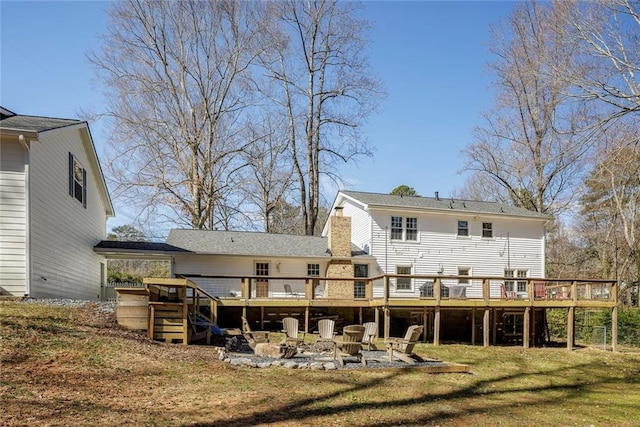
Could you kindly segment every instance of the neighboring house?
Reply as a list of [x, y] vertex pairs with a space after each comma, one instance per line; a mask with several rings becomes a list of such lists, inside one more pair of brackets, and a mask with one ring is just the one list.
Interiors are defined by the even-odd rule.
[[[435, 198], [349, 191], [339, 191], [332, 207], [332, 212], [337, 208], [343, 209], [344, 215], [352, 218], [351, 238], [353, 243], [372, 255], [376, 261], [369, 272], [371, 276], [383, 274], [514, 277], [514, 281], [506, 281], [507, 291], [526, 293], [526, 281], [516, 279], [545, 277], [545, 224], [550, 220], [550, 216], [524, 209], [497, 203], [459, 200], [441, 198], [436, 194]], [[419, 295], [427, 290], [431, 282], [411, 279], [395, 279], [391, 292], [401, 296]], [[472, 287], [467, 297], [481, 297], [481, 286]], [[453, 285], [461, 281], [444, 280], [443, 284]], [[323, 236], [329, 231], [325, 225]]]
[[2, 295], [91, 299], [99, 298], [101, 284], [106, 275], [105, 259], [93, 251], [94, 246], [106, 237], [106, 219], [115, 214], [100, 166], [87, 122], [75, 120], [19, 115], [0, 107], [0, 291]]

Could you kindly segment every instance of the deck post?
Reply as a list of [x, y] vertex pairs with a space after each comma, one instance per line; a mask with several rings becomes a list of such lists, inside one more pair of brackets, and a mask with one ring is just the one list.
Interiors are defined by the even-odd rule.
[[265, 327], [264, 324], [264, 319], [265, 307], [263, 306], [261, 306], [261, 318], [260, 325], [261, 323], [261, 328], [263, 331]]
[[[490, 325], [490, 310], [492, 310], [488, 307], [485, 307], [485, 309], [483, 315], [483, 346], [487, 348], [490, 344], [490, 332], [492, 329]], [[495, 315], [494, 317], [494, 323], [495, 321]], [[495, 342], [495, 337], [494, 340]]]
[[434, 295], [436, 301], [436, 305], [439, 306], [441, 301], [441, 281], [439, 277], [436, 277], [434, 281], [433, 289]]
[[311, 300], [315, 299], [315, 289], [314, 280], [309, 279], [305, 279], [305, 295], [306, 299]]
[[498, 309], [494, 308], [492, 310], [493, 318], [492, 327], [490, 328], [492, 331], [492, 342], [495, 346], [497, 343], [497, 339], [498, 319]]
[[305, 321], [304, 332], [307, 333], [309, 332], [309, 316], [310, 312], [308, 304], [305, 308]]
[[569, 307], [568, 311], [567, 328], [567, 350], [573, 350], [573, 348], [575, 337], [574, 329], [575, 325], [575, 307]]
[[218, 308], [217, 301], [212, 299], [210, 302], [211, 318], [212, 324], [217, 326], [218, 312]]
[[359, 323], [361, 326], [364, 322], [363, 321], [363, 309], [361, 305], [359, 308]]
[[489, 279], [485, 278], [484, 277], [482, 284], [483, 297], [485, 302], [486, 307], [487, 306], [489, 305], [490, 295], [490, 286]]
[[617, 352], [618, 330], [618, 308], [619, 307], [615, 306], [612, 309], [612, 315], [611, 319], [612, 323], [611, 328], [611, 342], [612, 350], [613, 352]]
[[388, 306], [390, 289], [389, 283], [389, 279], [390, 280], [388, 275], [384, 275], [384, 301], [385, 311]]
[[427, 343], [427, 339], [428, 333], [427, 334], [428, 328], [427, 307], [423, 305], [423, 320], [422, 318], [423, 325], [423, 329], [424, 333], [422, 334], [423, 338], [423, 343]]
[[188, 323], [188, 310], [189, 310], [187, 298], [187, 294], [186, 287], [182, 287], [180, 294], [182, 299], [182, 314], [183, 330], [182, 335], [183, 345], [188, 345], [188, 330], [189, 332]]
[[[377, 328], [379, 328], [380, 321], [379, 317], [379, 309], [378, 307], [374, 307], [374, 318]], [[379, 329], [378, 330], [379, 332]]]
[[435, 309], [434, 320], [434, 343], [433, 341], [434, 346], [438, 346], [440, 343], [440, 328], [441, 318], [440, 307], [436, 305]]
[[476, 307], [472, 307], [471, 322], [471, 330], [472, 328], [471, 335], [471, 346], [475, 345], [476, 337]]
[[390, 337], [390, 310], [388, 306], [384, 306], [384, 338], [387, 339]]
[[530, 307], [526, 307], [524, 312], [523, 325], [523, 347], [526, 348], [530, 348], [530, 325], [531, 311]]

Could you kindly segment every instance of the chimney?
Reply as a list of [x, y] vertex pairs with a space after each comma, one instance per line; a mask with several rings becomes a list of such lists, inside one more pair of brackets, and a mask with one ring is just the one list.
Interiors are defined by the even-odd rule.
[[330, 217], [329, 219], [328, 248], [334, 257], [351, 257], [351, 218], [343, 216], [343, 207], [335, 207], [335, 215]]
[[336, 207], [334, 215], [329, 218], [328, 243], [328, 248], [331, 253], [331, 259], [327, 267], [326, 273], [326, 277], [345, 279], [343, 280], [331, 280], [326, 282], [324, 297], [330, 299], [354, 299], [354, 285], [353, 281], [354, 273], [354, 268], [351, 259], [351, 217], [347, 216], [343, 216], [343, 207]]

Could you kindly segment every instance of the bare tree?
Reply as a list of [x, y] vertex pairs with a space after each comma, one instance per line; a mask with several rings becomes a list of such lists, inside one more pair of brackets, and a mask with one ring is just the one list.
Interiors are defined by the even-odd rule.
[[284, 223], [290, 215], [280, 216], [288, 210], [283, 208], [287, 204], [288, 194], [292, 191], [293, 179], [293, 172], [291, 166], [286, 135], [286, 129], [272, 117], [268, 115], [260, 120], [255, 120], [248, 124], [246, 130], [249, 134], [248, 139], [258, 141], [245, 154], [247, 165], [247, 175], [242, 187], [244, 192], [245, 201], [249, 204], [257, 207], [258, 222], [262, 223], [264, 231], [269, 233], [289, 231]]
[[631, 114], [637, 116], [640, 111], [640, 42], [638, 38], [640, 31], [640, 3], [632, 0], [596, 0], [587, 2], [566, 1], [557, 3], [558, 15], [563, 21], [563, 25], [556, 27], [561, 36], [573, 40], [579, 48], [576, 65], [583, 73], [570, 73], [565, 75], [568, 81], [576, 90], [574, 94], [582, 99], [599, 102], [602, 118], [592, 124], [599, 127], [607, 127], [615, 119]]
[[590, 148], [589, 139], [579, 132], [587, 126], [588, 115], [581, 105], [572, 102], [568, 85], [562, 75], [575, 72], [574, 63], [575, 45], [559, 36], [552, 28], [562, 24], [556, 16], [552, 4], [518, 3], [508, 21], [508, 31], [499, 27], [495, 29], [491, 50], [496, 59], [490, 66], [496, 75], [497, 96], [494, 110], [485, 114], [486, 124], [474, 130], [476, 142], [466, 147], [465, 152], [468, 159], [466, 170], [486, 177], [505, 190], [513, 203], [539, 212], [552, 213], [560, 212], [568, 206], [571, 200], [573, 186], [581, 175], [581, 161]]
[[241, 138], [244, 111], [253, 103], [251, 71], [254, 60], [260, 51], [264, 20], [260, 16], [261, 4], [230, 1], [204, 1], [188, 0], [177, 2], [142, 0], [126, 0], [112, 4], [109, 13], [109, 31], [102, 42], [102, 50], [90, 57], [109, 91], [107, 95], [109, 103], [107, 114], [112, 120], [110, 171], [116, 185], [115, 193], [147, 214], [163, 216], [173, 223], [184, 223], [195, 228], [229, 227], [230, 218], [238, 209], [227, 201], [231, 196], [236, 172], [245, 165], [241, 154], [252, 142]]
[[371, 155], [371, 150], [359, 132], [361, 124], [376, 105], [381, 93], [379, 81], [373, 78], [366, 56], [366, 41], [364, 37], [368, 24], [354, 17], [359, 5], [353, 2], [288, 0], [270, 4], [272, 12], [279, 18], [280, 24], [277, 29], [272, 29], [270, 46], [274, 49], [262, 59], [271, 79], [280, 84], [281, 90], [277, 93], [272, 93], [271, 98], [278, 103], [282, 115], [288, 127], [288, 141], [293, 170], [297, 181], [305, 234], [313, 235], [318, 220], [320, 200], [320, 176], [338, 177], [335, 171], [336, 162], [347, 162], [361, 155]]
[[597, 154], [599, 159], [586, 182], [586, 191], [582, 199], [581, 229], [585, 235], [589, 237], [589, 247], [594, 248], [601, 267], [601, 274], [606, 278], [616, 278], [630, 285], [634, 283], [637, 287], [640, 280], [640, 139], [638, 135], [640, 130], [637, 125], [628, 127], [618, 127], [609, 131]]

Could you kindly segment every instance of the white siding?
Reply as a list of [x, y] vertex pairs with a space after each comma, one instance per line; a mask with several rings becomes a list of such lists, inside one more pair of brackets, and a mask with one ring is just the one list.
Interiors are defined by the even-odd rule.
[[[106, 235], [106, 219], [105, 208], [99, 195], [97, 183], [100, 178], [92, 168], [82, 143], [82, 136], [87, 134], [77, 128], [47, 132], [40, 135], [40, 141], [31, 143], [31, 205], [32, 217], [31, 240], [31, 295], [35, 297], [62, 297], [88, 299], [100, 298], [100, 265], [102, 258], [94, 253], [93, 248]], [[77, 200], [69, 195], [68, 172], [68, 157], [70, 151], [87, 171], [87, 204], [86, 208]]]
[[[376, 211], [373, 216], [372, 253], [378, 260], [379, 272], [395, 273], [396, 265], [412, 266], [412, 274], [435, 275], [439, 273], [446, 275], [457, 275], [459, 267], [469, 268], [471, 276], [504, 276], [504, 268], [527, 269], [530, 277], [544, 277], [544, 254], [543, 225], [541, 221], [521, 220], [512, 218], [486, 217], [458, 214], [410, 213], [382, 211]], [[391, 241], [387, 239], [392, 215], [418, 217], [418, 242]], [[469, 237], [457, 237], [457, 220], [469, 221]], [[483, 221], [493, 223], [493, 238], [481, 238]], [[413, 293], [417, 293], [421, 283], [413, 283]], [[481, 286], [474, 286], [474, 290], [481, 291]]]
[[[307, 264], [320, 264], [320, 276], [325, 276], [328, 262], [310, 259], [278, 258], [271, 259], [263, 257], [244, 257], [201, 255], [175, 255], [174, 274], [179, 275], [201, 274], [206, 275], [237, 275], [255, 276], [255, 262], [269, 262], [269, 277], [302, 277], [307, 276]], [[240, 291], [240, 279], [221, 279], [199, 278], [189, 278], [202, 288], [216, 296], [225, 297]], [[285, 296], [283, 284], [291, 284], [292, 291], [304, 295], [305, 289], [304, 280], [274, 279], [270, 281], [270, 297]]]
[[16, 140], [3, 140], [0, 144], [0, 290], [2, 294], [9, 294], [19, 296], [24, 295], [26, 290], [27, 268], [27, 240], [26, 217], [26, 199], [25, 148]]
[[370, 252], [371, 242], [371, 219], [368, 213], [359, 205], [347, 200], [343, 206], [343, 215], [346, 216], [351, 217], [352, 225], [352, 232], [351, 239], [352, 243], [364, 250], [368, 247]]

